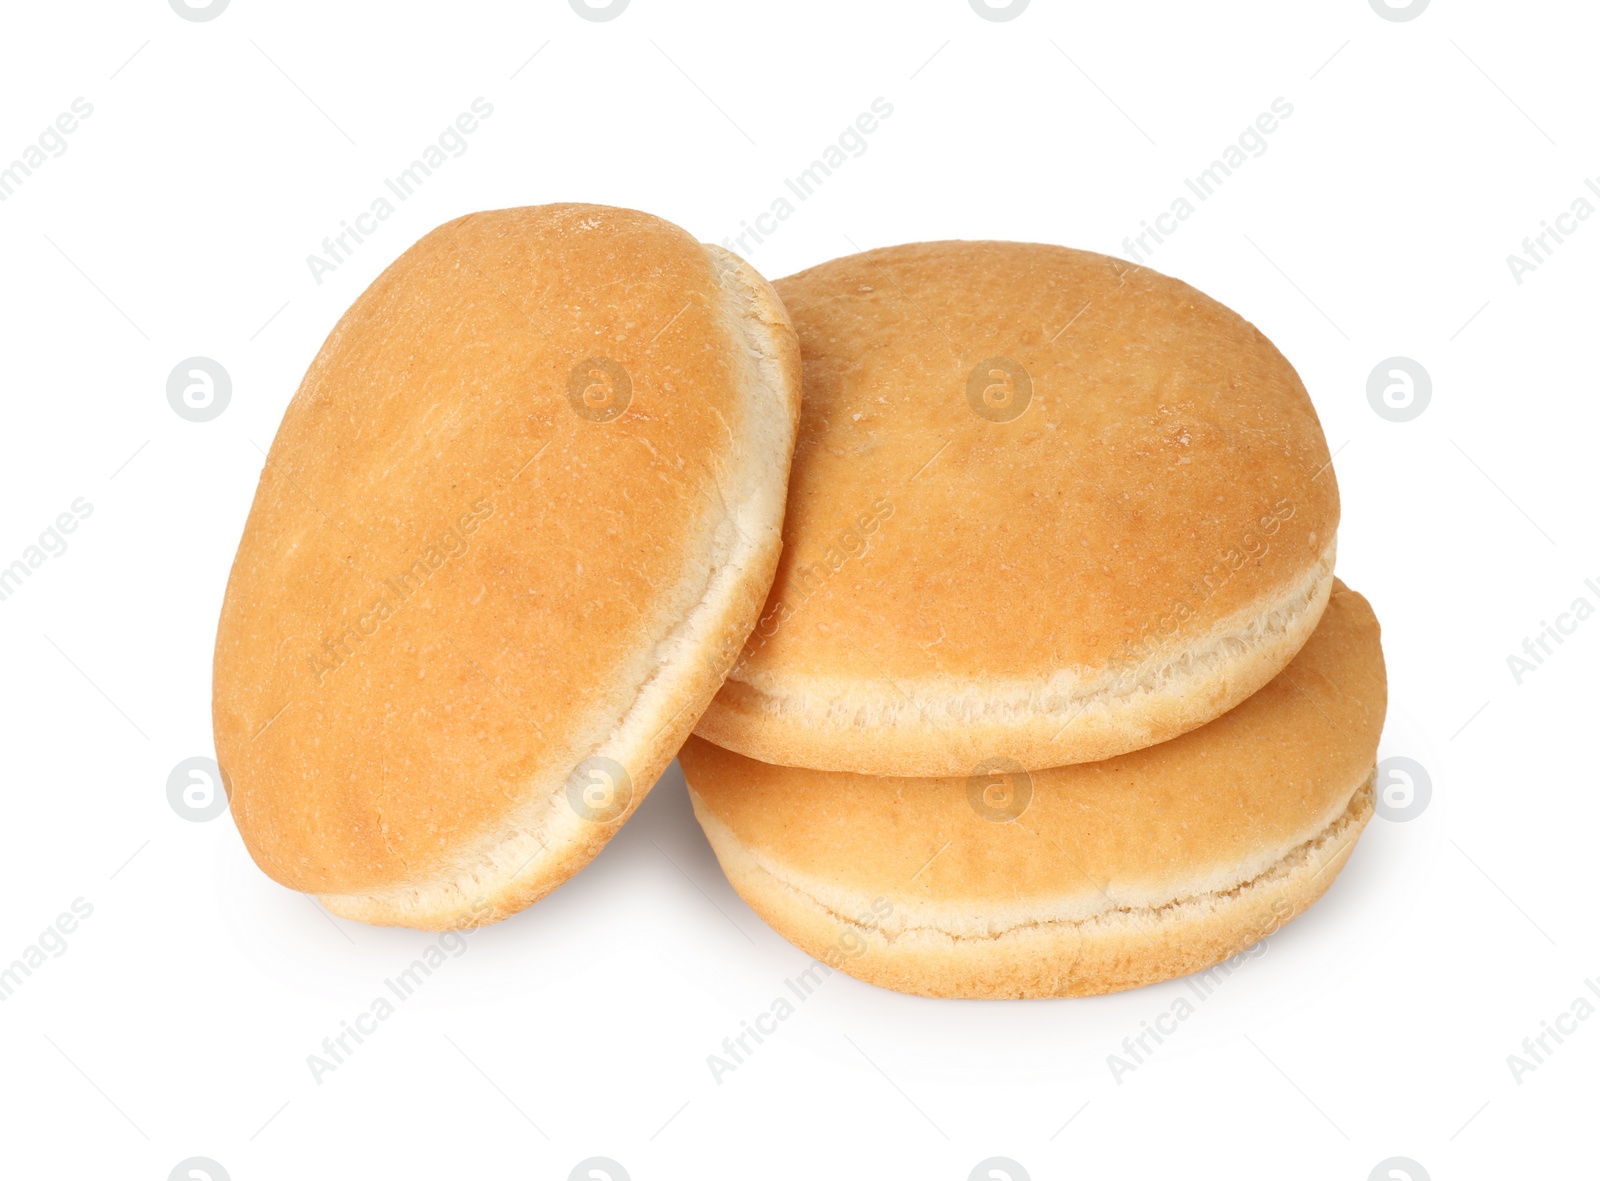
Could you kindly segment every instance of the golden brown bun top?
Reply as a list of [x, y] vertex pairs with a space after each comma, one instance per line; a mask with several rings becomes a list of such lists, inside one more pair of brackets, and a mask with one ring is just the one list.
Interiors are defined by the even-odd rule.
[[1080, 899], [1098, 909], [1107, 902], [1160, 901], [1232, 886], [1264, 868], [1337, 818], [1372, 767], [1386, 708], [1386, 683], [1377, 622], [1365, 598], [1338, 583], [1318, 628], [1291, 664], [1264, 688], [1221, 718], [1172, 741], [1104, 761], [1011, 776], [899, 779], [780, 767], [759, 763], [692, 737], [679, 755], [687, 778], [705, 810], [775, 872], [836, 893], [1000, 909], [1042, 899]]
[[782, 694], [787, 675], [869, 680], [891, 695], [896, 681], [960, 683], [1119, 667], [1194, 643], [1220, 620], [1282, 595], [1312, 572], [1338, 525], [1338, 497], [1321, 426], [1295, 370], [1262, 334], [1238, 315], [1181, 281], [1109, 257], [1055, 246], [999, 242], [936, 242], [885, 248], [835, 260], [775, 282], [802, 340], [804, 398], [779, 573], [735, 680]]
[[653, 649], [706, 589], [685, 579], [688, 555], [710, 552], [709, 533], [725, 520], [714, 499], [743, 432], [754, 429], [739, 388], [746, 344], [731, 319], [719, 274], [728, 265], [676, 226], [641, 212], [587, 205], [556, 205], [473, 214], [439, 227], [410, 248], [353, 303], [311, 365], [275, 437], [241, 541], [220, 619], [214, 667], [215, 737], [238, 825], [255, 858], [274, 878], [301, 889], [348, 893], [429, 876], [521, 801], [537, 771], [573, 767], [606, 719], [619, 718], [663, 656]]

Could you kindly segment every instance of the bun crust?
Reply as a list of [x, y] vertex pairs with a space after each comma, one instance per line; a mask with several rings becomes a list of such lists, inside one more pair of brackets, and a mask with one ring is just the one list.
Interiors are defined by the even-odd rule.
[[766, 282], [731, 255], [647, 214], [598, 206], [555, 205], [470, 215], [437, 228], [406, 252], [353, 303], [311, 365], [270, 450], [224, 598], [214, 662], [214, 732], [234, 817], [251, 855], [271, 877], [354, 919], [434, 929], [479, 925], [517, 911], [586, 864], [644, 797], [721, 681], [758, 614], [775, 566], [799, 401], [798, 349], [790, 320]]
[[755, 634], [695, 732], [715, 743], [767, 762], [880, 775], [961, 775], [998, 754], [1037, 768], [1100, 759], [1172, 738], [1225, 712], [1266, 683], [1292, 658], [1317, 624], [1331, 585], [1339, 501], [1324, 435], [1299, 376], [1268, 340], [1241, 317], [1186, 284], [1102, 255], [1050, 246], [995, 242], [943, 242], [891, 247], [833, 261], [775, 283], [800, 332], [806, 392], [778, 573]]
[[1377, 622], [1363, 597], [1337, 584], [1320, 625], [1294, 661], [1263, 689], [1224, 716], [1171, 742], [1096, 763], [984, 778], [883, 778], [761, 764], [693, 737], [680, 754], [697, 816], [736, 891], [778, 932], [814, 957], [872, 984], [927, 996], [1000, 998], [1091, 995], [1136, 987], [1204, 969], [1253, 945], [1315, 901], [1338, 873], [1373, 810], [1373, 766], [1386, 707], [1386, 683]]

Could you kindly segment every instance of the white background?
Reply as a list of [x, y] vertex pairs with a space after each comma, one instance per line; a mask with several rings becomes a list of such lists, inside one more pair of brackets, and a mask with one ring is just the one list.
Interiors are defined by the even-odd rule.
[[[1437, 1], [1414, 21], [1382, 20], [1364, 0], [1213, 5], [1035, 2], [1013, 21], [983, 20], [962, 0], [785, 4], [637, 0], [612, 22], [582, 20], [564, 0], [431, 4], [237, 0], [214, 21], [184, 21], [162, 0], [6, 5], [0, 95], [0, 166], [82, 96], [94, 112], [0, 207], [0, 565], [15, 559], [78, 497], [94, 511], [0, 609], [6, 804], [0, 834], [1, 966], [81, 897], [94, 912], [0, 1007], [0, 1175], [163, 1179], [182, 1158], [212, 1157], [234, 1178], [565, 1177], [581, 1158], [613, 1157], [632, 1178], [965, 1177], [980, 1159], [1005, 1155], [1033, 1176], [1366, 1178], [1380, 1159], [1409, 1156], [1435, 1179], [1545, 1175], [1592, 1157], [1600, 1020], [1590, 1020], [1519, 1084], [1506, 1060], [1600, 976], [1593, 875], [1596, 620], [1587, 622], [1518, 686], [1505, 659], [1596, 581], [1594, 324], [1599, 217], [1517, 284], [1505, 260], [1600, 175], [1592, 5]], [[734, 235], [878, 96], [894, 114], [750, 259], [774, 278], [850, 250], [930, 237], [993, 237], [1064, 243], [1113, 253], [1280, 95], [1294, 115], [1149, 261], [1237, 308], [1275, 341], [1303, 374], [1327, 430], [1343, 498], [1339, 574], [1371, 599], [1383, 624], [1392, 702], [1382, 753], [1416, 758], [1432, 776], [1432, 804], [1409, 824], [1376, 819], [1325, 900], [1276, 936], [1137, 1071], [1114, 1082], [1106, 1056], [1184, 993], [1181, 981], [1094, 1000], [982, 1003], [908, 999], [835, 975], [735, 1073], [715, 1084], [705, 1060], [807, 963], [732, 894], [693, 821], [676, 767], [594, 865], [521, 916], [481, 932], [320, 1086], [306, 1062], [435, 937], [336, 921], [255, 870], [228, 818], [193, 824], [168, 807], [165, 779], [181, 759], [210, 754], [210, 647], [228, 568], [268, 445], [301, 374], [339, 313], [390, 260], [433, 225], [471, 210], [572, 199], [642, 207], [715, 242]], [[305, 260], [480, 95], [495, 111], [448, 164], [319, 286]], [[214, 422], [185, 422], [166, 403], [167, 373], [194, 354], [216, 358], [233, 377], [232, 403]], [[1432, 375], [1433, 401], [1414, 422], [1387, 422], [1367, 404], [1367, 374], [1393, 354], [1414, 358]]]

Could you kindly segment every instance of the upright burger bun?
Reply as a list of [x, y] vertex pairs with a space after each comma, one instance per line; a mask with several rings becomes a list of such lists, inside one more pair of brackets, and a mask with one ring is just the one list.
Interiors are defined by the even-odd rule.
[[270, 449], [227, 587], [215, 649], [213, 714], [217, 749], [237, 826], [254, 860], [277, 882], [318, 896], [336, 915], [434, 930], [477, 925], [510, 915], [554, 888], [592, 858], [643, 798], [711, 698], [757, 617], [774, 572], [799, 403], [798, 350], [791, 323], [766, 281], [732, 255], [646, 213], [590, 205], [556, 205], [473, 214], [440, 226], [407, 251], [354, 302], [313, 361]]
[[1291, 664], [1263, 689], [1225, 715], [1173, 741], [1107, 760], [1040, 771], [995, 765], [975, 776], [895, 779], [761, 764], [694, 737], [680, 754], [697, 816], [734, 888], [778, 932], [817, 960], [873, 984], [925, 996], [985, 998], [1082, 996], [1132, 988], [1206, 969], [1254, 945], [1317, 900], [1341, 869], [1372, 812], [1375, 756], [1386, 708], [1386, 683], [1377, 622], [1363, 597], [1338, 584], [1316, 631]]
[[1315, 627], [1331, 587], [1339, 499], [1321, 426], [1296, 371], [1262, 334], [1238, 315], [1184, 283], [1110, 257], [1052, 246], [997, 242], [938, 242], [892, 247], [831, 261], [776, 283], [802, 340], [805, 398], [778, 574], [756, 632], [696, 731], [714, 743], [767, 762], [878, 775], [958, 775], [1001, 753], [1032, 769], [1100, 759], [1169, 739], [1215, 718], [1260, 688], [1291, 659]]

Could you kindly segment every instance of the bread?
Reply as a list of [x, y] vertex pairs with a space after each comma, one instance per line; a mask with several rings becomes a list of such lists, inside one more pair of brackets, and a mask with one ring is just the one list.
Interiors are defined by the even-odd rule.
[[715, 743], [769, 763], [883, 775], [965, 775], [984, 759], [1002, 755], [1033, 769], [1099, 759], [1173, 738], [1236, 706], [1286, 665], [1317, 624], [1331, 585], [1339, 501], [1323, 431], [1295, 370], [1251, 324], [1186, 284], [1105, 256], [1051, 246], [993, 242], [939, 242], [886, 248], [832, 261], [775, 283], [802, 340], [805, 397], [778, 573], [755, 633], [695, 732]]
[[799, 403], [798, 351], [791, 323], [767, 283], [734, 256], [648, 214], [596, 206], [557, 205], [472, 214], [437, 228], [406, 252], [355, 301], [313, 361], [270, 450], [225, 594], [214, 659], [214, 734], [235, 821], [251, 854], [268, 875], [351, 919], [432, 929], [480, 925], [519, 910], [584, 866], [640, 802], [713, 694], [755, 620], [773, 575]]
[[680, 754], [697, 817], [736, 891], [779, 933], [819, 961], [876, 985], [926, 996], [984, 998], [1082, 996], [1131, 988], [1205, 969], [1255, 944], [1311, 904], [1338, 874], [1372, 811], [1375, 755], [1386, 707], [1386, 683], [1377, 623], [1365, 599], [1338, 583], [1316, 632], [1290, 665], [1258, 693], [1218, 719], [1173, 741], [1111, 759], [1027, 774], [1015, 768], [988, 776], [897, 779], [765, 765], [693, 737]]

